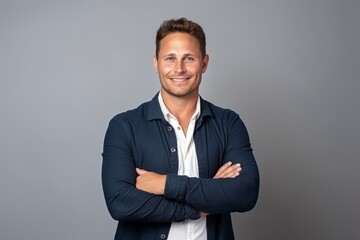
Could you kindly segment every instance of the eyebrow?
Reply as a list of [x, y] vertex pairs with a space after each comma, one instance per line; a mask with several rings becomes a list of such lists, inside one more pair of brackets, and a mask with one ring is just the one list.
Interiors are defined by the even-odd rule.
[[[183, 57], [188, 57], [189, 56], [196, 57], [196, 54], [194, 53], [186, 53], [181, 56]], [[164, 57], [175, 56], [178, 54], [172, 53], [168, 53], [170, 54], [166, 54], [161, 57]]]

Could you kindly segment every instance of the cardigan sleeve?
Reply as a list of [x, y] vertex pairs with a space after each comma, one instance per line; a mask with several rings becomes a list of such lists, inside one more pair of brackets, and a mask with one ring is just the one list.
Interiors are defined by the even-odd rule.
[[[244, 124], [237, 114], [233, 112], [229, 112], [227, 116], [223, 118], [219, 121], [220, 129], [225, 129], [220, 140], [215, 142], [221, 143], [223, 147], [223, 159], [218, 159], [222, 163], [229, 161], [241, 164], [242, 170], [237, 178], [225, 178], [221, 179], [205, 178], [192, 178], [185, 176], [179, 176], [175, 174], [171, 174], [167, 175], [165, 190], [165, 198], [171, 200], [176, 200], [194, 208], [212, 214], [231, 212], [243, 212], [251, 210], [255, 205], [258, 197], [259, 187], [259, 174], [257, 165], [251, 147], [247, 130]], [[218, 147], [216, 146], [206, 146], [209, 148]], [[216, 136], [208, 136], [213, 138]]]
[[111, 120], [105, 135], [103, 150], [102, 179], [103, 188], [106, 204], [111, 215], [114, 219], [124, 221], [164, 222], [182, 221], [186, 219], [199, 219], [199, 211], [183, 202], [166, 199], [162, 196], [158, 196], [141, 191], [135, 187], [136, 179], [135, 163], [133, 155], [133, 147], [131, 142], [132, 134], [130, 127], [126, 120], [118, 116], [118, 117]]

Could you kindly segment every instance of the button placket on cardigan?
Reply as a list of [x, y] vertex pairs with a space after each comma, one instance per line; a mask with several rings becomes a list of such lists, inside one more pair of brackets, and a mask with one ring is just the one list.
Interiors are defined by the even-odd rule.
[[178, 162], [177, 145], [176, 134], [174, 131], [173, 127], [167, 122], [166, 124], [167, 132], [167, 139], [169, 148], [170, 156], [171, 162], [170, 160], [171, 173], [176, 174], [178, 171]]

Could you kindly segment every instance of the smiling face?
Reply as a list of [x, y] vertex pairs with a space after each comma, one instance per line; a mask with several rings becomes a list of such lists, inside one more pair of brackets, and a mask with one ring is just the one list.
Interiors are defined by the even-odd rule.
[[199, 43], [197, 39], [188, 33], [176, 32], [166, 36], [166, 37], [161, 40], [159, 54], [158, 52], [158, 57], [154, 56], [154, 67], [159, 76], [161, 87], [161, 94], [166, 97], [165, 95], [169, 96], [182, 98], [193, 97], [197, 98], [202, 77], [202, 73], [204, 73], [207, 67], [208, 61], [208, 55], [202, 56]]

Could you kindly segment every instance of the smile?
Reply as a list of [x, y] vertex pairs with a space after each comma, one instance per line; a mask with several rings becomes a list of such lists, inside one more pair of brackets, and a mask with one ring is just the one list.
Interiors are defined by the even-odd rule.
[[171, 80], [176, 82], [180, 82], [185, 81], [190, 79], [190, 77], [175, 77], [171, 78], [168, 78]]

